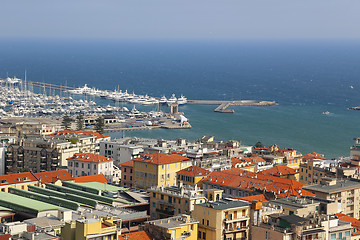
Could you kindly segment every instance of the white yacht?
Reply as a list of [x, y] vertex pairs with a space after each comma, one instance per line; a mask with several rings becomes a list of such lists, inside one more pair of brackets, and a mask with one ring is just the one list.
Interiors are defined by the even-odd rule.
[[167, 104], [169, 105], [177, 102], [177, 98], [176, 98], [175, 94], [171, 94], [173, 95], [168, 99]]
[[184, 105], [187, 104], [187, 98], [182, 95], [181, 96], [181, 97], [177, 99], [177, 103], [180, 105]]

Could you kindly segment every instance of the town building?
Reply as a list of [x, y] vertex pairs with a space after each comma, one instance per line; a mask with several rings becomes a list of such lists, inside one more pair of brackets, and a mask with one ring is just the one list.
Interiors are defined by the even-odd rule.
[[113, 182], [114, 166], [113, 164], [114, 160], [97, 154], [87, 153], [75, 153], [72, 157], [68, 158], [68, 170], [70, 174], [74, 177], [93, 175], [101, 174], [105, 176], [105, 177], [109, 182]]
[[133, 169], [134, 161], [132, 160], [129, 161], [121, 164], [120, 163], [121, 177], [120, 185], [124, 187], [133, 187], [134, 167]]
[[61, 239], [66, 240], [76, 240], [99, 239], [106, 239], [117, 240], [120, 233], [120, 229], [113, 222], [112, 217], [108, 218], [109, 217], [103, 217], [99, 219], [95, 218], [81, 219], [65, 223], [65, 225], [62, 229], [61, 233]]
[[210, 174], [211, 172], [203, 168], [196, 166], [190, 166], [190, 167], [183, 169], [177, 172], [177, 181], [178, 183], [182, 182], [185, 185], [195, 186], [196, 185], [200, 188], [202, 189], [202, 180]]
[[288, 167], [285, 165], [277, 165], [277, 166], [261, 171], [262, 174], [266, 175], [270, 175], [282, 178], [291, 179], [297, 181], [299, 181], [299, 170]]
[[150, 215], [152, 219], [156, 219], [169, 217], [174, 216], [181, 214], [186, 214], [190, 215], [194, 209], [194, 205], [200, 203], [204, 203], [206, 200], [205, 196], [202, 194], [202, 190], [195, 185], [194, 187], [189, 185], [184, 186], [180, 181], [179, 186], [161, 187], [154, 187], [150, 188]]
[[360, 182], [351, 180], [339, 180], [331, 178], [326, 178], [326, 177], [322, 179], [320, 184], [305, 186], [302, 188], [315, 194], [317, 198], [328, 200], [332, 200], [338, 203], [338, 207], [339, 207], [338, 211], [351, 217], [358, 218], [360, 217], [360, 204], [358, 200], [360, 196]]
[[134, 162], [133, 167], [134, 173], [133, 182], [133, 186], [140, 188], [146, 189], [153, 186], [161, 187], [172, 186], [176, 184], [176, 174], [178, 171], [188, 167], [192, 165], [192, 162], [187, 158], [176, 154], [172, 154], [152, 153], [154, 154], [145, 155], [139, 158], [133, 160]]
[[195, 205], [192, 215], [193, 218], [199, 221], [198, 238], [199, 240], [204, 239], [215, 239], [219, 240], [236, 239], [249, 239], [250, 213], [250, 205], [247, 201], [237, 200], [222, 199], [222, 191], [217, 189], [209, 189], [207, 193], [208, 202]]
[[178, 216], [163, 219], [150, 221], [145, 223], [144, 230], [150, 233], [155, 239], [170, 240], [177, 239], [198, 240], [197, 232], [198, 234], [198, 221], [192, 218], [188, 215], [180, 215]]

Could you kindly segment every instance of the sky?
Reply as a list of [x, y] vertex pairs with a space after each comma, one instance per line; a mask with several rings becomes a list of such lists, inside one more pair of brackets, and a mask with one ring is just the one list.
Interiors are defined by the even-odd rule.
[[0, 5], [0, 38], [40, 38], [73, 39], [339, 39], [360, 39], [359, 25], [360, 21], [360, 1], [356, 0], [95, 0], [64, 0], [60, 1], [40, 0], [15, 0], [9, 1], [1, 0]]

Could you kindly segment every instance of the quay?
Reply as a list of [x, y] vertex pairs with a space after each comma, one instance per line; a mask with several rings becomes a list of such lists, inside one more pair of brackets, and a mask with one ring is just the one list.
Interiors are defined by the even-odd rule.
[[[51, 89], [61, 90], [63, 91], [74, 90], [75, 88], [67, 86], [64, 86], [53, 84], [39, 82], [27, 81], [27, 84], [37, 87], [39, 87], [43, 88], [43, 87]], [[24, 81], [21, 82], [25, 83]]]
[[226, 113], [232, 113], [236, 112], [232, 109], [227, 109], [228, 107], [233, 106], [273, 106], [278, 105], [276, 102], [272, 101], [249, 100], [241, 100], [231, 101], [211, 100], [188, 100], [188, 104], [209, 105], [220, 105], [213, 111], [217, 112]]

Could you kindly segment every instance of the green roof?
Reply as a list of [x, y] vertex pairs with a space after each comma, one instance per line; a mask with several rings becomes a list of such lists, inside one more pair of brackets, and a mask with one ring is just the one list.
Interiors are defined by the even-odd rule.
[[50, 210], [54, 210], [61, 209], [61, 207], [35, 200], [23, 197], [17, 195], [4, 192], [0, 192], [0, 206], [9, 208], [15, 210], [27, 212], [40, 212]]
[[89, 182], [85, 183], [75, 183], [82, 186], [99, 190], [104, 191], [116, 192], [119, 191], [127, 191], [127, 188], [119, 187], [112, 185], [106, 184], [108, 183], [92, 182]]
[[12, 209], [0, 206], [0, 211], [12, 211]]

